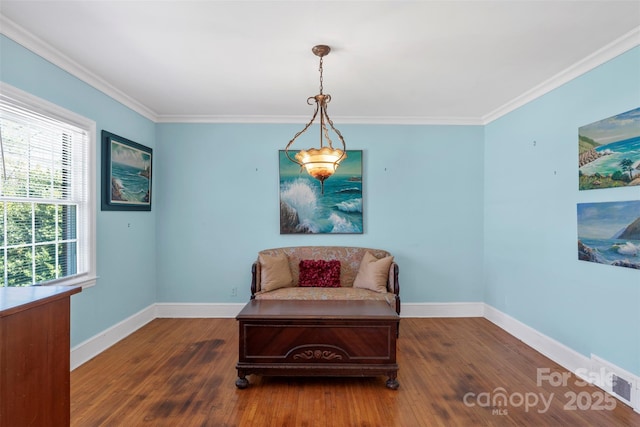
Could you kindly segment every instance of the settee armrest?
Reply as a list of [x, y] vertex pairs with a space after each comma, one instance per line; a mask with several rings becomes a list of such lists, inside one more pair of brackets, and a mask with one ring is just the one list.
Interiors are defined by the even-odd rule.
[[260, 291], [260, 264], [256, 260], [252, 265], [251, 270], [252, 274], [251, 291], [251, 299], [255, 299], [255, 294]]
[[388, 282], [388, 292], [395, 294], [396, 302], [396, 312], [400, 315], [400, 305], [401, 305], [399, 293], [400, 291], [399, 278], [399, 267], [394, 261], [390, 267]]
[[390, 267], [388, 279], [387, 290], [392, 293], [398, 295], [400, 290], [399, 282], [398, 278], [399, 274], [399, 267], [394, 261]]

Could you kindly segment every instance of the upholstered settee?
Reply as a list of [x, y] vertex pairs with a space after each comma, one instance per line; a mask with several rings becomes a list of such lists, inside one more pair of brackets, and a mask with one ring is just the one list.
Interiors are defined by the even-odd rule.
[[332, 246], [302, 246], [267, 249], [258, 252], [258, 258], [252, 265], [251, 299], [302, 300], [377, 300], [386, 301], [400, 315], [400, 304], [398, 274], [399, 269], [390, 253], [384, 250], [358, 247]]

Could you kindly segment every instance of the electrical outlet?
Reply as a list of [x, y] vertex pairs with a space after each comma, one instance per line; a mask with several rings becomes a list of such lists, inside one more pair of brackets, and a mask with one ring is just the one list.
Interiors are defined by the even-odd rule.
[[236, 297], [237, 295], [237, 287], [233, 287], [231, 291], [231, 296]]

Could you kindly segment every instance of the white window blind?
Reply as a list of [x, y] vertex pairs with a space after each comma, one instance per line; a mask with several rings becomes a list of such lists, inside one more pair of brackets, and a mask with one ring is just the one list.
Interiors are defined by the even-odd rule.
[[95, 209], [93, 205], [91, 174], [96, 174], [91, 160], [93, 139], [91, 124], [79, 125], [65, 118], [71, 113], [40, 100], [22, 99], [18, 92], [10, 93], [4, 85], [0, 94], [0, 129], [2, 162], [0, 162], [0, 249], [1, 286], [24, 286], [93, 280], [95, 275], [94, 224]]

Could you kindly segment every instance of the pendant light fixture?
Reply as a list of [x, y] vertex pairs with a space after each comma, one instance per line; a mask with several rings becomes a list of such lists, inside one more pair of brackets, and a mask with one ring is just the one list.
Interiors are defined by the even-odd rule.
[[[343, 137], [339, 130], [335, 128], [334, 124], [327, 114], [327, 105], [331, 100], [331, 95], [323, 93], [323, 57], [329, 54], [331, 47], [324, 45], [317, 45], [312, 48], [312, 52], [320, 58], [319, 72], [320, 74], [320, 94], [307, 98], [307, 103], [312, 106], [315, 101], [315, 110], [311, 119], [301, 131], [296, 134], [286, 146], [285, 153], [289, 160], [299, 165], [306, 170], [309, 175], [321, 182], [321, 193], [324, 194], [324, 181], [333, 175], [337, 169], [341, 161], [347, 157], [346, 150], [346, 145]], [[292, 158], [289, 153], [290, 148], [296, 139], [310, 127], [319, 115], [319, 128], [320, 144], [319, 148], [312, 148], [300, 151]], [[332, 129], [339, 139], [342, 145], [342, 149], [334, 148], [331, 141], [327, 125]]]

